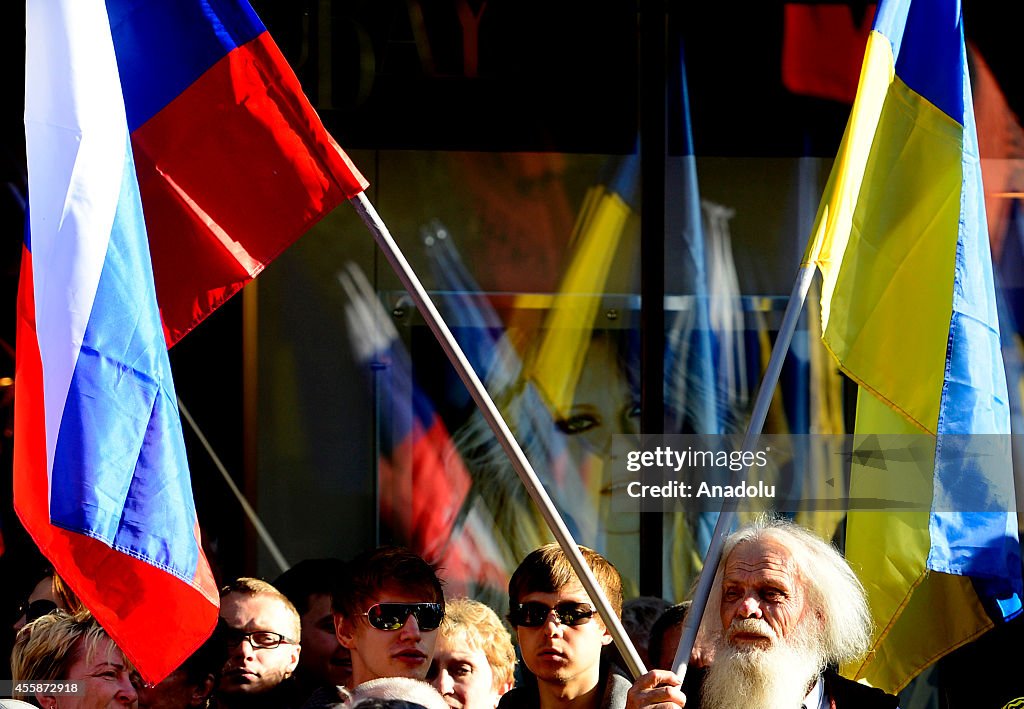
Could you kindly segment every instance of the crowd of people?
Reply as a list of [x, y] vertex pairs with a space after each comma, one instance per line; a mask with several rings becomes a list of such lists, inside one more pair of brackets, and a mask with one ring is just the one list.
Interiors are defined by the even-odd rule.
[[[272, 582], [240, 577], [222, 587], [220, 620], [211, 637], [183, 665], [154, 687], [144, 684], [107, 633], [71, 595], [58, 596], [59, 579], [51, 573], [36, 585], [17, 623], [10, 675], [43, 688], [13, 697], [43, 709], [82, 709], [104, 707], [254, 709], [399, 708], [456, 709], [638, 709], [642, 707], [848, 709], [898, 706], [895, 697], [842, 677], [835, 668], [866, 653], [871, 627], [863, 588], [842, 555], [814, 534], [787, 520], [763, 517], [728, 537], [684, 683], [672, 670], [687, 603], [673, 605], [659, 599], [634, 599], [624, 604], [620, 574], [603, 556], [584, 546], [579, 550], [608, 600], [653, 669], [634, 681], [621, 667], [608, 630], [562, 549], [554, 544], [543, 545], [524, 558], [509, 580], [507, 624], [488, 605], [466, 598], [445, 599], [443, 573], [406, 548], [388, 546], [368, 551], [348, 562], [325, 558], [300, 562]], [[77, 692], [46, 691], [62, 682], [75, 684]]]

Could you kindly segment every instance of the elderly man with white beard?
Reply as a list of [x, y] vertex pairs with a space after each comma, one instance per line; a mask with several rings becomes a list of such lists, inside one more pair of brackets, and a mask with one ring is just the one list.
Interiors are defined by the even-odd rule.
[[727, 537], [700, 631], [714, 649], [714, 661], [702, 677], [699, 670], [688, 671], [689, 703], [677, 674], [658, 669], [641, 676], [629, 691], [626, 708], [687, 706], [702, 709], [889, 709], [897, 707], [896, 697], [839, 676], [831, 667], [862, 657], [869, 645], [871, 623], [863, 587], [840, 552], [806, 529], [788, 521], [764, 517]]

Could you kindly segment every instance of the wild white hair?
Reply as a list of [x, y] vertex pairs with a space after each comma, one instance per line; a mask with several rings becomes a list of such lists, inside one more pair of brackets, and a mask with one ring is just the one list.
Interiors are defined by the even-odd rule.
[[428, 683], [422, 680], [406, 677], [382, 677], [363, 682], [354, 688], [345, 706], [354, 707], [363, 700], [369, 699], [392, 700], [402, 700], [421, 705], [427, 709], [449, 709], [448, 704], [437, 690]]
[[720, 632], [720, 616], [723, 569], [731, 553], [739, 544], [771, 540], [783, 545], [790, 553], [807, 598], [808, 607], [819, 616], [821, 632], [818, 639], [825, 664], [842, 664], [861, 658], [869, 650], [872, 626], [865, 590], [849, 564], [837, 549], [809, 530], [787, 519], [764, 515], [727, 537], [723, 547], [722, 559], [715, 576], [700, 631], [703, 638], [715, 638]]

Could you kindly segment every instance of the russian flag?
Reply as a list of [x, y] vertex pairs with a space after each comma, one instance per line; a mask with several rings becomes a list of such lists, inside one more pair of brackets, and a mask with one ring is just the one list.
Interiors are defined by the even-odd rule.
[[361, 191], [367, 185], [320, 124], [289, 68], [247, 3], [228, 1], [33, 0], [27, 4], [26, 125], [30, 203], [18, 303], [15, 421], [15, 508], [32, 538], [149, 682], [158, 681], [175, 669], [211, 632], [217, 618], [218, 590], [202, 551], [167, 348], [245, 283], [333, 206]]

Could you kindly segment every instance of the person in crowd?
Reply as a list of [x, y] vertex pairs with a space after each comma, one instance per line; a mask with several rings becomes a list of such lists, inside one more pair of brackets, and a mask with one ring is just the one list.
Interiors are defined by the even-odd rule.
[[72, 614], [83, 610], [84, 606], [63, 580], [49, 567], [44, 567], [39, 574], [35, 583], [24, 601], [18, 609], [15, 615], [16, 619], [13, 625], [15, 631], [19, 630], [34, 619], [58, 609]]
[[510, 634], [496, 613], [485, 604], [465, 597], [447, 601], [445, 608], [445, 618], [440, 629], [433, 660], [427, 678], [450, 706], [456, 709], [495, 709], [502, 695], [513, 687], [516, 658]]
[[214, 634], [176, 669], [156, 685], [147, 685], [137, 676], [133, 678], [138, 694], [138, 709], [188, 709], [195, 708], [204, 709], [210, 705], [218, 674], [225, 661], [224, 645], [220, 637]]
[[[683, 627], [691, 601], [685, 601], [668, 607], [657, 619], [650, 630], [648, 642], [648, 650], [651, 669], [672, 670], [673, 661], [682, 635]], [[698, 654], [696, 650], [691, 655], [690, 663], [696, 666], [706, 666], [707, 662], [702, 654]]]
[[[655, 669], [672, 670], [676, 652], [682, 636], [684, 623], [692, 601], [685, 601], [670, 606], [660, 615], [651, 628], [648, 641], [649, 667]], [[713, 649], [703, 635], [699, 634], [691, 651], [687, 667], [706, 668], [713, 658]]]
[[387, 546], [362, 553], [349, 564], [347, 578], [335, 591], [333, 598], [336, 631], [339, 642], [350, 650], [352, 657], [352, 684], [356, 685], [381, 677], [409, 677], [422, 680], [426, 677], [434, 652], [438, 629], [444, 617], [444, 597], [442, 585], [433, 567], [414, 553], [402, 547]]
[[703, 619], [702, 631], [714, 648], [714, 657], [706, 672], [688, 672], [685, 693], [677, 676], [668, 670], [654, 670], [640, 677], [629, 691], [627, 707], [632, 708], [675, 705], [715, 709], [740, 706], [753, 709], [799, 708], [868, 709], [897, 707], [896, 697], [841, 677], [831, 667], [857, 659], [867, 651], [872, 630], [864, 589], [845, 559], [833, 547], [808, 530], [787, 520], [764, 516], [727, 537]]
[[292, 676], [299, 662], [301, 629], [299, 614], [288, 598], [272, 585], [259, 579], [242, 577], [221, 588], [220, 624], [216, 632], [227, 658], [222, 668], [215, 693], [217, 705], [233, 709], [281, 709], [298, 706], [303, 698], [299, 696]]
[[[520, 564], [509, 581], [509, 621], [515, 629], [522, 659], [535, 680], [516, 687], [503, 696], [499, 705], [500, 709], [518, 709], [522, 707], [549, 709], [570, 705], [578, 709], [622, 709], [630, 682], [612, 669], [610, 663], [602, 661], [602, 649], [613, 641], [564, 552], [557, 544], [549, 544], [532, 551]], [[621, 615], [622, 601], [621, 578], [613, 565], [592, 549], [580, 546], [580, 551], [606, 596], [614, 612]]]
[[[622, 625], [645, 666], [650, 666], [650, 660], [648, 652], [648, 643], [650, 635], [650, 630], [654, 623], [661, 614], [670, 604], [667, 600], [652, 596], [640, 596], [624, 601], [622, 611]], [[628, 666], [624, 661], [614, 644], [606, 646], [604, 653], [625, 673]]]
[[71, 614], [59, 610], [42, 616], [19, 630], [11, 655], [11, 675], [13, 679], [31, 681], [27, 691], [19, 688], [19, 682], [14, 683], [15, 699], [26, 700], [43, 709], [82, 709], [96, 707], [135, 707], [138, 699], [136, 689], [131, 680], [133, 669], [123, 653], [88, 611]]
[[351, 685], [352, 664], [350, 651], [340, 644], [335, 631], [332, 607], [332, 593], [346, 578], [344, 561], [332, 557], [301, 560], [279, 576], [272, 584], [288, 598], [301, 616], [301, 655], [294, 675], [300, 694], [309, 698], [305, 706], [311, 709], [315, 706], [336, 702], [339, 698], [338, 687], [346, 687]]
[[448, 709], [448, 706], [438, 692], [428, 683], [422, 680], [401, 676], [381, 677], [357, 685], [353, 691], [347, 707], [352, 708], [370, 705], [380, 701], [391, 702], [403, 701], [425, 709]]
[[33, 583], [27, 595], [15, 612], [15, 620], [12, 627], [16, 632], [35, 619], [58, 609], [58, 600], [54, 592], [53, 585], [54, 576], [52, 569], [46, 568], [39, 575]]

